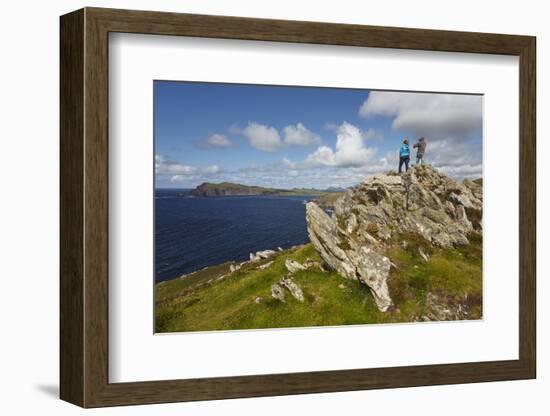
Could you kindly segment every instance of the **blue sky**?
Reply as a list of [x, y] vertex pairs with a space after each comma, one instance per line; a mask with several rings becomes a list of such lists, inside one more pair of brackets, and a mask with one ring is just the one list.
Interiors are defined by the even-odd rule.
[[349, 89], [270, 86], [217, 83], [154, 81], [155, 107], [155, 157], [156, 187], [192, 188], [203, 182], [230, 182], [283, 188], [310, 187], [321, 189], [331, 186], [345, 187], [359, 183], [366, 175], [397, 168], [398, 150], [404, 137], [413, 143], [421, 136], [425, 136], [428, 142], [426, 161], [457, 178], [481, 176], [482, 97], [469, 95], [432, 94], [376, 91]]

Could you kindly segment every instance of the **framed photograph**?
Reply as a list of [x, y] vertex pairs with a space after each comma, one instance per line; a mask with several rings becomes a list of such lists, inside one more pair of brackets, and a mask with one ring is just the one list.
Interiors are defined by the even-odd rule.
[[536, 378], [535, 254], [536, 250], [535, 37], [90, 8], [61, 16], [61, 399], [85, 407], [92, 407], [525, 379]]

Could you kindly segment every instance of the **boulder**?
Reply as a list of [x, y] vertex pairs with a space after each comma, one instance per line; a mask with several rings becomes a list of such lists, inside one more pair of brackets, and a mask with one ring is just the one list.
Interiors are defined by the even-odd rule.
[[[327, 265], [346, 278], [359, 280], [370, 288], [379, 309], [385, 312], [392, 304], [387, 284], [391, 263], [385, 255], [386, 248], [404, 234], [417, 234], [433, 245], [447, 248], [468, 243], [468, 234], [482, 231], [482, 189], [480, 184], [468, 180], [457, 182], [428, 165], [414, 165], [407, 173], [400, 175], [392, 172], [370, 176], [359, 185], [349, 190], [334, 203], [334, 211], [330, 216], [313, 201], [306, 204], [306, 216], [308, 232], [311, 241]], [[427, 261], [428, 256], [423, 251], [420, 256]]]
[[278, 282], [272, 285], [271, 289], [272, 293], [272, 297], [282, 302], [286, 302], [286, 291], [288, 291], [297, 301], [304, 302], [304, 296], [302, 291], [298, 284], [289, 276], [285, 276]]
[[290, 273], [294, 273], [301, 270], [305, 270], [306, 268], [307, 267], [294, 260], [290, 259], [286, 259], [285, 262], [285, 266]]
[[271, 286], [271, 294], [273, 298], [282, 302], [286, 302], [285, 297], [286, 299], [285, 288], [278, 283], [276, 283]]
[[264, 270], [270, 267], [274, 262], [273, 260], [272, 260], [257, 267], [258, 270]]
[[299, 301], [302, 302], [304, 301], [304, 297], [303, 293], [301, 289], [298, 285], [291, 277], [287, 276], [281, 279], [278, 284], [283, 287], [287, 289], [294, 298]]

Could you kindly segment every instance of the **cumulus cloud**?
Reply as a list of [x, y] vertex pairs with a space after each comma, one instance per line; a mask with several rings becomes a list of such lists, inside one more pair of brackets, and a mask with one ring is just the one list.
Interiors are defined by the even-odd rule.
[[372, 91], [359, 109], [359, 115], [363, 117], [382, 116], [394, 117], [392, 124], [393, 130], [408, 131], [416, 135], [420, 135], [436, 139], [440, 139], [452, 136], [458, 140], [466, 139], [482, 127], [482, 97], [478, 95], [469, 95], [422, 93]]
[[317, 145], [321, 143], [321, 137], [315, 133], [306, 128], [304, 124], [299, 122], [295, 125], [289, 125], [283, 128], [282, 134], [274, 127], [255, 122], [250, 122], [243, 130], [233, 125], [230, 129], [231, 133], [244, 135], [248, 140], [250, 145], [256, 149], [268, 152], [275, 152], [286, 146], [306, 146]]
[[295, 126], [293, 125], [286, 126], [283, 131], [284, 133], [284, 142], [286, 145], [307, 146], [315, 144], [320, 144], [321, 140], [320, 136], [307, 129], [302, 123], [297, 123]]
[[314, 152], [309, 155], [304, 162], [306, 166], [329, 166], [344, 167], [361, 166], [367, 164], [372, 158], [376, 152], [376, 149], [366, 147], [364, 142], [365, 140], [363, 132], [358, 128], [350, 123], [344, 122], [339, 127], [337, 131], [337, 138], [334, 151], [331, 147], [325, 146], [321, 146]]
[[242, 134], [247, 138], [251, 146], [259, 150], [270, 152], [278, 151], [282, 147], [283, 143], [276, 128], [250, 121], [246, 128], [242, 129]]
[[181, 164], [177, 162], [168, 160], [162, 155], [155, 155], [155, 174], [175, 174], [186, 175], [194, 173], [196, 170], [196, 168], [191, 166]]

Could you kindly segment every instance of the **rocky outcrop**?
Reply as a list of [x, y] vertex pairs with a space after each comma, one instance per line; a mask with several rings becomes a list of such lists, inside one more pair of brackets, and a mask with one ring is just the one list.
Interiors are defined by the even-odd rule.
[[279, 284], [280, 283], [276, 283], [271, 286], [271, 294], [273, 298], [282, 302], [286, 302], [286, 295], [284, 287]]
[[280, 280], [278, 284], [286, 288], [295, 299], [301, 302], [305, 301], [304, 300], [304, 296], [302, 290], [294, 280], [290, 276], [286, 276]]
[[268, 262], [263, 264], [257, 267], [257, 270], [264, 270], [272, 266], [274, 262], [275, 261], [270, 261]]
[[325, 262], [344, 277], [361, 281], [370, 288], [379, 309], [385, 312], [392, 304], [387, 282], [391, 265], [389, 258], [385, 256], [386, 248], [402, 235], [408, 233], [418, 234], [434, 246], [447, 247], [468, 243], [468, 235], [472, 232], [482, 232], [482, 189], [480, 184], [467, 180], [457, 182], [428, 165], [416, 165], [403, 175], [393, 173], [372, 175], [356, 187], [349, 190], [336, 201], [334, 210], [330, 216], [312, 201], [306, 205], [306, 219], [310, 239]]
[[304, 296], [302, 291], [298, 284], [289, 276], [285, 276], [278, 282], [272, 285], [271, 289], [272, 293], [272, 297], [282, 302], [286, 302], [286, 291], [288, 291], [294, 298], [300, 302], [304, 302]]
[[285, 266], [290, 273], [294, 273], [301, 270], [305, 270], [307, 267], [294, 260], [290, 259], [286, 259], [285, 262]]

